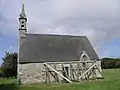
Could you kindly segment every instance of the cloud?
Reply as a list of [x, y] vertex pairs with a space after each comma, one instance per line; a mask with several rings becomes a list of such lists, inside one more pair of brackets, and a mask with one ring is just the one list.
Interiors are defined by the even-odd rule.
[[[114, 40], [120, 37], [119, 32], [120, 34], [120, 4], [119, 0], [25, 0], [25, 7], [28, 19], [28, 24], [27, 22], [28, 32], [31, 33], [43, 33], [62, 34], [66, 34], [77, 35], [88, 36], [89, 39], [99, 55], [101, 55], [101, 53], [106, 52], [107, 49], [103, 48], [105, 43], [110, 42], [108, 41]], [[19, 24], [18, 18], [20, 13], [21, 7], [21, 1], [19, 0], [12, 0], [8, 4], [8, 0], [1, 0], [0, 5], [0, 18], [2, 14], [3, 17], [4, 15], [4, 20], [0, 20], [0, 32], [5, 33], [5, 35], [10, 35], [11, 32], [13, 33], [11, 35], [18, 36], [18, 32]], [[6, 30], [1, 30], [4, 28]], [[102, 56], [104, 56], [103, 53]], [[110, 47], [113, 48], [115, 47]]]
[[61, 17], [65, 18], [63, 17], [73, 16], [94, 16], [98, 17], [99, 16], [104, 16], [102, 17], [107, 16], [107, 17], [110, 16], [116, 16], [116, 14], [117, 14], [119, 10], [118, 11], [119, 5], [118, 0], [57, 0], [59, 1], [51, 0], [54, 2], [54, 6], [56, 7], [54, 7], [56, 11], [58, 16]]

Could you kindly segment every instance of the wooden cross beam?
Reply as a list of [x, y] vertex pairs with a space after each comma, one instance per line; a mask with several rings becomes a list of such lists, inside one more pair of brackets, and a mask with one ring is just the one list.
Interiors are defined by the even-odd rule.
[[93, 68], [96, 64], [95, 62], [91, 67], [87, 70], [79, 77], [79, 82], [81, 78]]
[[46, 63], [43, 64], [47, 66], [47, 67], [55, 72], [63, 78], [70, 83], [72, 83], [72, 81], [71, 81], [67, 78], [65, 77], [60, 73], [53, 68], [49, 65]]

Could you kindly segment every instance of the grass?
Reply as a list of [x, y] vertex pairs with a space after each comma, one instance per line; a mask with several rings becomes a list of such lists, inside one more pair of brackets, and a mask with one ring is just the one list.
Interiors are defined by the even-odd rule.
[[49, 84], [37, 84], [21, 85], [17, 85], [15, 82], [17, 81], [14, 79], [0, 79], [0, 90], [120, 90], [120, 69], [107, 69], [103, 70], [103, 71], [105, 78], [105, 80], [98, 80], [94, 81], [84, 82], [77, 84], [73, 83], [75, 84], [63, 83], [65, 84], [53, 84], [55, 83]]

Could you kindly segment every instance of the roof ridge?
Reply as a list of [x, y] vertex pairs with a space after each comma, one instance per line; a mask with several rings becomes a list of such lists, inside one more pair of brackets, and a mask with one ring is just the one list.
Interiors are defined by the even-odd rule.
[[72, 35], [68, 34], [33, 34], [30, 33], [26, 35], [41, 35], [54, 36], [68, 36], [72, 37], [70, 36], [77, 37], [85, 37], [86, 38], [88, 36], [82, 36], [74, 35], [70, 34]]

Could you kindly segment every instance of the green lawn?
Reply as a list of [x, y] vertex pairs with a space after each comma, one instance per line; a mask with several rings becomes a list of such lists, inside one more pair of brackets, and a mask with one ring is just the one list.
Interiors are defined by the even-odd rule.
[[100, 80], [85, 82], [83, 82], [79, 84], [74, 84], [76, 83], [72, 84], [66, 83], [67, 84], [63, 83], [65, 84], [39, 84], [23, 85], [17, 85], [15, 84], [16, 80], [14, 79], [0, 79], [0, 90], [120, 90], [120, 69], [105, 69], [107, 70], [103, 70], [104, 76], [105, 76], [105, 80]]

